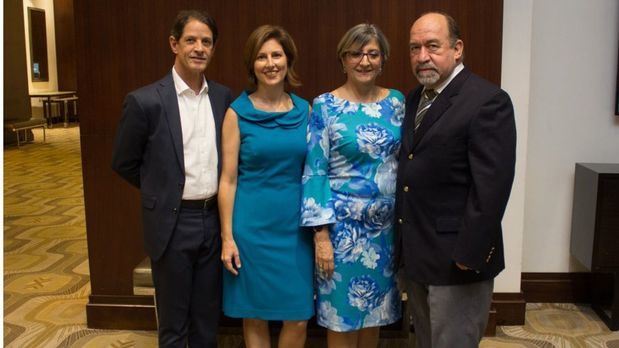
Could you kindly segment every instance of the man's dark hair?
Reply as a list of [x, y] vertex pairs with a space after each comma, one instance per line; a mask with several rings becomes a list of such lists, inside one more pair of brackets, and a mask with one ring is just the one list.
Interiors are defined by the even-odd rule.
[[461, 40], [461, 33], [460, 28], [458, 24], [453, 17], [445, 12], [441, 11], [430, 11], [424, 13], [420, 16], [418, 18], [422, 17], [428, 14], [438, 14], [444, 17], [447, 23], [448, 33], [449, 37], [449, 41], [452, 48], [455, 47], [457, 40]]
[[190, 20], [194, 19], [199, 21], [207, 25], [211, 31], [213, 35], [213, 44], [217, 43], [218, 31], [217, 26], [215, 20], [207, 13], [202, 11], [194, 10], [181, 10], [177, 15], [174, 23], [172, 27], [170, 35], [174, 37], [178, 41], [182, 35], [185, 26]]
[[457, 40], [461, 40], [461, 34], [459, 26], [453, 17], [445, 13], [438, 12], [440, 13], [444, 16], [446, 20], [448, 25], [449, 35], [450, 42], [452, 47], [455, 47]]

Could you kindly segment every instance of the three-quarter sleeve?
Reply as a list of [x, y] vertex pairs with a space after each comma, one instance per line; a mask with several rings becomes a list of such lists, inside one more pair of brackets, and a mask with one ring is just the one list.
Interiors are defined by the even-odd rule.
[[329, 179], [329, 154], [330, 150], [329, 127], [329, 110], [326, 104], [318, 97], [314, 101], [311, 115], [308, 124], [307, 139], [308, 149], [302, 178], [303, 190], [300, 226], [318, 226], [335, 223], [335, 219], [332, 196]]

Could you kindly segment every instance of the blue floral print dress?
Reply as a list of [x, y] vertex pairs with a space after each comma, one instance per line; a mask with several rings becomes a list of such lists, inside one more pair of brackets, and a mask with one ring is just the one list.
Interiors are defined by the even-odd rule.
[[401, 316], [399, 295], [393, 270], [394, 234], [393, 228], [397, 162], [397, 156], [400, 145], [400, 128], [404, 115], [404, 96], [396, 90], [390, 90], [387, 97], [375, 103], [355, 103], [337, 97], [330, 93], [322, 94], [313, 101], [313, 108], [308, 127], [308, 148], [303, 177], [303, 199], [300, 225], [307, 226], [329, 225], [330, 238], [334, 248], [335, 270], [330, 280], [326, 278], [316, 271], [317, 287], [317, 321], [319, 325], [338, 332], [347, 332], [369, 327], [383, 326], [397, 321]]

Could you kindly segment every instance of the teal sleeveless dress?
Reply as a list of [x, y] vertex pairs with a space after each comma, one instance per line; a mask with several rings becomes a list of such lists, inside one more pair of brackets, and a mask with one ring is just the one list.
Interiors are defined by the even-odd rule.
[[306, 134], [309, 106], [308, 102], [290, 93], [294, 107], [288, 112], [271, 113], [255, 109], [247, 93], [243, 92], [230, 106], [237, 113], [240, 138], [237, 185], [234, 204], [232, 223], [233, 236], [238, 248], [242, 266], [237, 277], [224, 269], [223, 288], [223, 308], [225, 316], [239, 318], [252, 318], [266, 320], [305, 320], [314, 316], [313, 287], [313, 267], [314, 263], [312, 233], [299, 227], [302, 186], [301, 180], [307, 147]]

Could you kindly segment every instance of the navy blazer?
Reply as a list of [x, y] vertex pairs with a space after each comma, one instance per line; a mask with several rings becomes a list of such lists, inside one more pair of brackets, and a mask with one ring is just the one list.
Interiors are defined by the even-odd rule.
[[[153, 260], [157, 260], [164, 252], [175, 227], [180, 207], [185, 180], [183, 141], [178, 101], [171, 71], [162, 80], [132, 92], [126, 96], [123, 107], [123, 113], [117, 131], [113, 152], [112, 169], [132, 185], [140, 189], [141, 195], [145, 250]], [[221, 170], [221, 127], [225, 113], [232, 99], [229, 88], [208, 80], [208, 94], [213, 112], [216, 130], [216, 140], [218, 156], [218, 175]]]
[[[426, 114], [417, 132], [413, 134], [414, 120], [423, 87], [419, 86], [407, 96], [406, 113], [402, 128], [402, 143], [399, 160], [396, 207], [399, 254], [403, 260], [408, 277], [417, 282], [434, 285], [450, 285], [492, 279], [504, 268], [504, 255], [501, 222], [510, 193], [514, 175], [516, 143], [516, 133], [513, 107], [508, 94], [497, 86], [472, 73], [465, 67], [437, 97]], [[456, 266], [456, 261], [476, 271], [462, 271]]]

